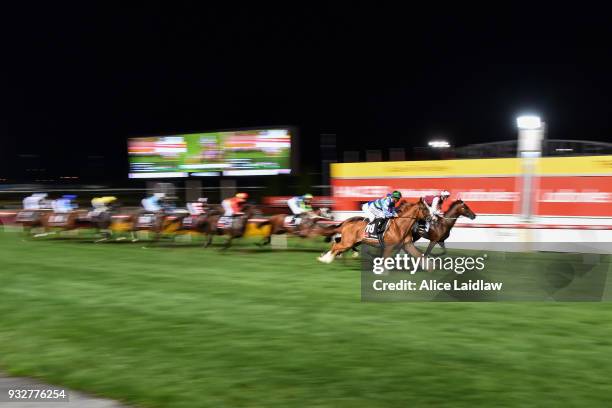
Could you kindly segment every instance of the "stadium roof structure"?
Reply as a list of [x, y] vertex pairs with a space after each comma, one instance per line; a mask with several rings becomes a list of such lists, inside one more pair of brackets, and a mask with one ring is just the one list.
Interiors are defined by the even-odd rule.
[[[542, 156], [569, 156], [592, 155], [605, 155], [612, 154], [612, 143], [599, 142], [595, 141], [575, 140], [546, 139], [543, 141], [542, 152]], [[454, 148], [454, 154], [456, 158], [513, 157], [517, 157], [517, 140], [509, 140], [505, 141], [475, 144]]]

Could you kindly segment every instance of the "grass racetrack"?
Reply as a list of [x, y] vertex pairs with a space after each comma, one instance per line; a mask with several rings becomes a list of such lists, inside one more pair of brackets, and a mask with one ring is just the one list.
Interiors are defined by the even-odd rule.
[[93, 244], [71, 239], [24, 241], [19, 233], [0, 233], [0, 368], [14, 375], [34, 376], [58, 384], [147, 407], [307, 407], [520, 406], [609, 406], [612, 402], [612, 303], [360, 303], [359, 261], [345, 260], [328, 266], [314, 260], [326, 244], [291, 243], [301, 250], [274, 251], [243, 243], [225, 252], [192, 245], [143, 249], [143, 244]]

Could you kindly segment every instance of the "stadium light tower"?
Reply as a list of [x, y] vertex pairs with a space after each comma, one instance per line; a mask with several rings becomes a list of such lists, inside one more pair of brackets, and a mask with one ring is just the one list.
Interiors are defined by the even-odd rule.
[[545, 123], [541, 120], [540, 116], [534, 115], [521, 115], [516, 118], [516, 122], [518, 129], [518, 144], [517, 153], [518, 157], [540, 157], [542, 149], [542, 142], [544, 138], [545, 127]]
[[545, 129], [545, 123], [541, 120], [540, 116], [534, 115], [521, 115], [516, 118], [516, 122], [518, 129], [518, 135], [517, 156], [521, 159], [522, 177], [522, 191], [521, 214], [524, 221], [529, 222], [532, 218], [533, 214], [532, 201], [532, 195], [534, 186], [533, 179], [535, 172], [536, 161], [541, 157], [542, 149], [542, 143], [544, 139]]
[[450, 146], [449, 142], [444, 140], [433, 140], [428, 142], [428, 145], [433, 148], [449, 148]]
[[540, 117], [535, 115], [524, 115], [517, 117], [516, 121], [518, 129], [538, 129], [542, 127], [542, 122]]

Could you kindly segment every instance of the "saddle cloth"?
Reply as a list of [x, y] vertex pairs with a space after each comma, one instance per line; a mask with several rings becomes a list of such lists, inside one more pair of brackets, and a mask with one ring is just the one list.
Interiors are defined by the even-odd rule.
[[384, 221], [384, 225], [381, 233], [379, 234], [377, 230], [377, 224], [378, 220], [375, 220], [368, 223], [365, 228], [365, 232], [366, 238], [381, 240], [383, 239], [388, 226], [388, 219], [387, 219], [385, 220]]
[[223, 229], [232, 228], [237, 229], [242, 228], [247, 219], [241, 215], [239, 216], [223, 216], [219, 218], [217, 225], [217, 229]]
[[196, 219], [197, 221], [198, 217], [197, 215], [188, 215], [182, 219], [182, 224], [184, 228], [192, 228], [196, 223]]
[[48, 223], [50, 226], [61, 227], [67, 225], [70, 215], [69, 213], [55, 213], [51, 215], [50, 215], [48, 219]]
[[32, 222], [36, 221], [40, 218], [40, 214], [36, 211], [30, 210], [25, 210], [19, 212], [16, 217], [16, 222]]
[[143, 214], [138, 216], [137, 223], [137, 227], [140, 228], [149, 228], [153, 226], [155, 222], [156, 218], [155, 214], [150, 213], [148, 214]]
[[284, 226], [285, 228], [289, 228], [297, 226], [301, 222], [301, 218], [298, 217], [296, 218], [294, 216], [290, 215], [284, 218]]

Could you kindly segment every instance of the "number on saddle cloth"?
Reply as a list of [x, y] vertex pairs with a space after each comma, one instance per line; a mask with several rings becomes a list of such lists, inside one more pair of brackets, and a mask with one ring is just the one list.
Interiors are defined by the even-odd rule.
[[217, 228], [220, 229], [224, 229], [231, 228], [233, 223], [233, 217], [229, 216], [224, 216], [220, 217], [217, 224]]
[[284, 226], [287, 227], [292, 227], [296, 226], [299, 222], [299, 218], [295, 218], [295, 216], [289, 215], [284, 218]]
[[16, 218], [16, 222], [31, 222], [35, 221], [39, 219], [39, 215], [37, 212], [33, 211], [22, 211], [18, 213]]
[[138, 226], [142, 228], [151, 227], [152, 227], [155, 221], [155, 215], [153, 214], [143, 214], [138, 217]]
[[182, 223], [185, 228], [189, 228], [193, 226], [194, 225], [194, 221], [197, 216], [192, 215], [188, 215], [182, 219]]
[[54, 214], [49, 217], [49, 224], [55, 226], [62, 226], [67, 223], [68, 219], [68, 214]]
[[386, 229], [386, 225], [389, 219], [376, 219], [368, 223], [365, 228], [366, 237], [376, 239], [382, 238]]

